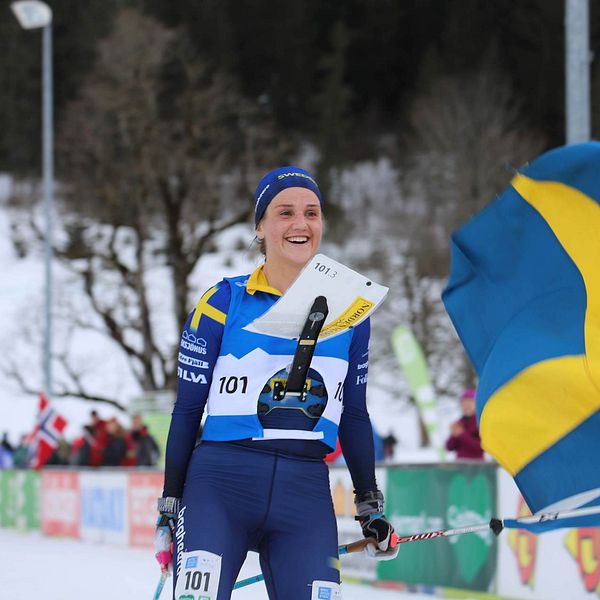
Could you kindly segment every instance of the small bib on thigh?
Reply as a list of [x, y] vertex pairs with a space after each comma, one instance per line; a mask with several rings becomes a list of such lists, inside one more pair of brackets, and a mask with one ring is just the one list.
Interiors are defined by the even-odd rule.
[[181, 569], [178, 575], [175, 593], [175, 600], [217, 600], [217, 595], [221, 571], [221, 556], [202, 550], [182, 552]]
[[334, 582], [316, 580], [312, 582], [312, 589], [311, 600], [342, 600], [341, 589], [339, 584]]

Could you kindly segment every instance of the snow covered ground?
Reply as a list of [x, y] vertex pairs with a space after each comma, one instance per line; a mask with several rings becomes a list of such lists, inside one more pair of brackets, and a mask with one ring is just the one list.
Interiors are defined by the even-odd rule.
[[[29, 600], [33, 598], [47, 600], [75, 600], [81, 598], [88, 600], [151, 600], [160, 576], [158, 568], [151, 551], [86, 543], [74, 540], [45, 537], [39, 533], [24, 533], [0, 528], [0, 598], [8, 600]], [[410, 594], [358, 585], [343, 584], [343, 600], [431, 600], [431, 596]], [[232, 600], [267, 600], [265, 585], [261, 582], [236, 590], [232, 596]], [[260, 572], [256, 553], [251, 553], [243, 568], [240, 578], [249, 577]], [[166, 600], [170, 597], [166, 588], [172, 583], [169, 579], [160, 598]]]

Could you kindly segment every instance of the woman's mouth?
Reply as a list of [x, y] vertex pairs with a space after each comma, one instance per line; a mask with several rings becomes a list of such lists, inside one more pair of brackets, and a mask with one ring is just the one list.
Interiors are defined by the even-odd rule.
[[286, 242], [287, 241], [294, 244], [303, 244], [307, 242], [309, 238], [306, 236], [294, 236], [286, 238]]

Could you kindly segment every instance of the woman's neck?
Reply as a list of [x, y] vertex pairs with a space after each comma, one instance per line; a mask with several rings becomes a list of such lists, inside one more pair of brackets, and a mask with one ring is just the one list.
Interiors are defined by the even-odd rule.
[[303, 267], [294, 265], [285, 265], [270, 263], [269, 261], [265, 261], [263, 271], [270, 286], [280, 291], [283, 295], [300, 273]]

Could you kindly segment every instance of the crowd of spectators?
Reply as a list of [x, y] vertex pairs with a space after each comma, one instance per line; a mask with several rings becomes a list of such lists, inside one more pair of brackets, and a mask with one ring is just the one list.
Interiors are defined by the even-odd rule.
[[[150, 433], [139, 415], [133, 415], [129, 430], [115, 417], [106, 420], [101, 418], [95, 410], [90, 413], [90, 422], [83, 427], [80, 435], [70, 443], [62, 437], [46, 465], [93, 467], [109, 466], [113, 467], [154, 466], [158, 463], [160, 451], [158, 444]], [[17, 446], [12, 446], [5, 432], [0, 445], [0, 468], [27, 468], [31, 461], [31, 451], [26, 434], [22, 436]]]
[[[129, 429], [125, 428], [116, 417], [105, 420], [95, 410], [90, 413], [90, 422], [83, 427], [80, 435], [69, 444], [63, 437], [59, 442], [54, 452], [46, 464], [51, 465], [90, 467], [106, 467], [156, 466], [160, 452], [159, 446], [144, 424], [140, 415], [133, 415]], [[462, 417], [451, 425], [450, 434], [446, 440], [446, 449], [456, 453], [457, 459], [478, 460], [484, 459], [475, 412], [475, 389], [466, 389], [460, 397]], [[31, 462], [31, 451], [27, 435], [23, 435], [15, 447], [11, 444], [5, 432], [0, 443], [0, 469], [13, 468], [27, 468]], [[377, 462], [393, 462], [397, 440], [392, 433], [382, 438], [374, 431], [375, 456]], [[343, 461], [339, 447], [325, 459], [329, 463]]]

